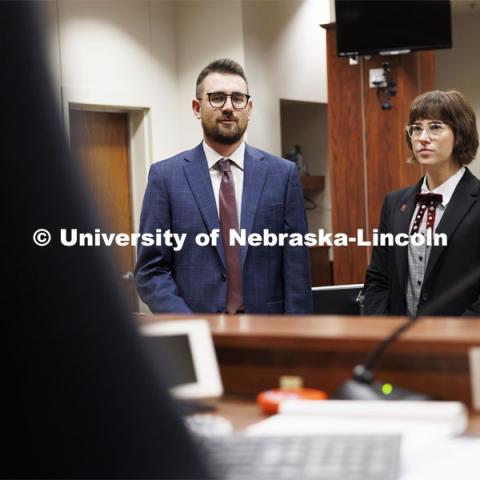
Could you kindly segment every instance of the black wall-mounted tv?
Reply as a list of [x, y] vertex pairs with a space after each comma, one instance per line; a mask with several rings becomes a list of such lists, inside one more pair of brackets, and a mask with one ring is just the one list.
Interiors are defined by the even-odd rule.
[[337, 48], [338, 56], [351, 56], [421, 50], [427, 50], [451, 48], [452, 44], [451, 23], [451, 6], [449, 0], [418, 0], [414, 1], [406, 0], [335, 0]]

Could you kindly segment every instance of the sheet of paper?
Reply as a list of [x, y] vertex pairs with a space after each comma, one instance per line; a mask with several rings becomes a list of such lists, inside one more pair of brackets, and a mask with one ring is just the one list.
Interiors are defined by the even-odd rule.
[[430, 445], [426, 445], [407, 456], [403, 455], [401, 458], [401, 467], [399, 480], [427, 480], [431, 479], [438, 480], [478, 480], [480, 476], [480, 438], [461, 437], [437, 442]]

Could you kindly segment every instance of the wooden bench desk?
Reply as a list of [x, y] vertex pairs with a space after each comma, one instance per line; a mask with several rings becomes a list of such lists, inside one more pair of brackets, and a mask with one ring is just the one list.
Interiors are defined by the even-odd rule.
[[[226, 394], [245, 396], [253, 399], [259, 391], [277, 387], [280, 375], [296, 375], [302, 377], [304, 386], [321, 389], [330, 394], [344, 381], [350, 378], [353, 367], [364, 361], [375, 345], [406, 320], [402, 317], [293, 316], [259, 315], [163, 315], [138, 315], [137, 320], [142, 324], [165, 320], [203, 318], [209, 322], [214, 341]], [[422, 318], [386, 351], [375, 368], [376, 379], [426, 393], [442, 399], [463, 401], [468, 407], [472, 405], [468, 352], [471, 347], [480, 346], [480, 318], [471, 319], [455, 318]]]

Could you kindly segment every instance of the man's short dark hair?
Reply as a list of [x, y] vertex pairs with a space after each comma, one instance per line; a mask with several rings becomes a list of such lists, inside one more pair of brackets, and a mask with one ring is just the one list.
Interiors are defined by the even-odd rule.
[[[454, 90], [446, 91], [434, 90], [422, 94], [415, 98], [411, 104], [409, 118], [409, 125], [421, 119], [431, 119], [440, 120], [451, 128], [454, 133], [454, 144], [452, 155], [455, 162], [460, 165], [467, 165], [474, 159], [479, 145], [478, 131], [477, 130], [475, 112], [464, 96], [459, 92]], [[407, 133], [406, 137], [408, 146], [412, 151], [412, 145], [411, 140]], [[417, 162], [413, 154], [409, 162]]]
[[232, 74], [237, 75], [244, 79], [247, 84], [247, 90], [248, 88], [248, 82], [243, 69], [241, 65], [237, 62], [231, 59], [227, 58], [222, 58], [212, 62], [202, 69], [197, 78], [196, 85], [196, 98], [200, 100], [202, 93], [202, 85], [204, 80], [209, 74], [214, 73]]

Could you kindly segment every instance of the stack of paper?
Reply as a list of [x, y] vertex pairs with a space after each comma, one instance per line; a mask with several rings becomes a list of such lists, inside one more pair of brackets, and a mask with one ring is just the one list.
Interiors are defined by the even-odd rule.
[[297, 434], [320, 433], [379, 433], [392, 432], [405, 434], [413, 434], [420, 430], [423, 436], [432, 433], [448, 437], [458, 435], [464, 432], [468, 422], [467, 412], [465, 406], [458, 402], [423, 402], [411, 401], [407, 402], [351, 401], [323, 401], [289, 400], [282, 403], [280, 407], [280, 414], [271, 417], [250, 427], [247, 432], [258, 434]]

